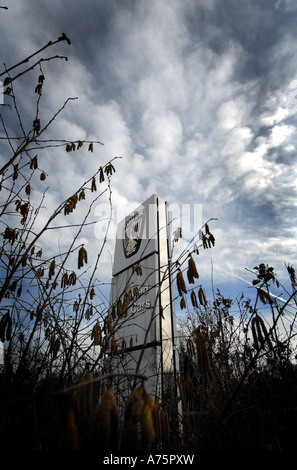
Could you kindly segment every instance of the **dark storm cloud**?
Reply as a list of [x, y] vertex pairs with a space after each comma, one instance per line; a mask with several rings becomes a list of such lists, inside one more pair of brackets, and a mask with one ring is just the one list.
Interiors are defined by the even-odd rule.
[[[275, 65], [271, 60], [271, 55], [273, 55], [275, 49], [285, 35], [289, 33], [296, 37], [296, 31], [294, 17], [291, 12], [287, 11], [285, 6], [285, 2], [280, 2], [276, 0], [262, 0], [264, 1], [251, 0], [244, 2], [239, 2], [235, 0], [229, 0], [217, 3], [213, 20], [221, 32], [221, 41], [231, 39], [241, 45], [243, 53], [243, 59], [239, 64], [237, 70], [237, 76], [240, 80], [244, 81], [263, 78], [271, 82], [270, 72], [274, 71]], [[282, 74], [281, 68], [278, 74]], [[275, 82], [274, 86], [279, 85]]]

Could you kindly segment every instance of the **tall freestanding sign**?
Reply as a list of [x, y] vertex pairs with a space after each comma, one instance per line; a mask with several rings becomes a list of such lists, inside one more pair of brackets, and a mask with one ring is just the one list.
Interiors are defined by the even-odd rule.
[[140, 375], [146, 377], [145, 385], [147, 392], [163, 400], [170, 389], [176, 387], [176, 375], [178, 366], [177, 353], [175, 348], [176, 334], [176, 324], [170, 266], [171, 243], [168, 216], [168, 204], [157, 195], [153, 195], [127, 216], [118, 224], [114, 260], [111, 293], [111, 301], [113, 329], [113, 341], [116, 346], [110, 357], [110, 366], [116, 378], [117, 391], [125, 400], [135, 383], [136, 376]]

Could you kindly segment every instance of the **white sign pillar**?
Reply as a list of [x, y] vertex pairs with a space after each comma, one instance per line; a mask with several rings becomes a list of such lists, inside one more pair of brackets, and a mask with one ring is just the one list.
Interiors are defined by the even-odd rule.
[[123, 220], [118, 226], [113, 269], [113, 275], [111, 291], [111, 312], [114, 347], [110, 357], [110, 366], [114, 374], [128, 374], [117, 378], [116, 387], [124, 399], [130, 394], [135, 382], [135, 374], [146, 376], [145, 387], [147, 392], [163, 400], [169, 392], [176, 390], [176, 383], [175, 379], [178, 369], [178, 359], [175, 347], [176, 335], [176, 323], [170, 267], [170, 259], [171, 241], [169, 227], [167, 202], [155, 195], [153, 195]]

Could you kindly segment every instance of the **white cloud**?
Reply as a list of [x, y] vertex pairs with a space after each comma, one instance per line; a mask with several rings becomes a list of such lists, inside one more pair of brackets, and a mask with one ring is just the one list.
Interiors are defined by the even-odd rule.
[[287, 141], [288, 137], [293, 134], [295, 130], [293, 126], [283, 125], [278, 125], [273, 128], [271, 133], [270, 140], [271, 146], [275, 147], [280, 145]]
[[[297, 94], [295, 41], [293, 32], [289, 29], [279, 42], [273, 42], [273, 47], [258, 51], [251, 35], [249, 45], [242, 40], [241, 33], [230, 16], [227, 25], [216, 13], [215, 2], [200, 2], [198, 10], [204, 12], [204, 23], [198, 14], [196, 2], [169, 1], [136, 1], [133, 8], [120, 2], [115, 10], [108, 1], [103, 5], [111, 15], [104, 31], [100, 26], [102, 5], [86, 1], [82, 6], [71, 1], [48, 3], [45, 10], [52, 20], [46, 18], [38, 1], [16, 3], [12, 0], [11, 14], [3, 25], [4, 39], [12, 42], [11, 49], [19, 58], [61, 33], [60, 25], [68, 26], [73, 45], [61, 44], [54, 50], [69, 55], [69, 62], [59, 60], [45, 65], [46, 78], [42, 100], [43, 120], [47, 118], [70, 97], [78, 96], [78, 100], [70, 102], [50, 131], [50, 136], [55, 138], [99, 140], [104, 143], [91, 154], [86, 149], [70, 154], [58, 149], [47, 152], [42, 162], [49, 173], [48, 182], [55, 191], [48, 199], [48, 210], [89, 176], [100, 166], [116, 156], [124, 157], [115, 161], [116, 172], [112, 179], [114, 208], [137, 205], [155, 191], [171, 203], [195, 203], [203, 205], [203, 216], [219, 216], [218, 229], [214, 228], [218, 246], [212, 251], [217, 263], [231, 270], [250, 264], [249, 260], [262, 256], [274, 258], [272, 237], [265, 245], [262, 238], [262, 227], [253, 226], [253, 236], [247, 236], [244, 221], [238, 222], [230, 207], [237, 206], [239, 212], [251, 211], [249, 218], [258, 211], [258, 203], [278, 205], [276, 234], [283, 220], [288, 223], [291, 207], [296, 205], [296, 187], [293, 182], [296, 167], [291, 158], [296, 147], [295, 139]], [[294, 252], [292, 239], [279, 238], [280, 252], [284, 257]], [[70, 23], [69, 13], [80, 14], [79, 21]], [[99, 223], [95, 232], [89, 231], [90, 239], [103, 231]], [[32, 98], [24, 96], [23, 105], [28, 110]], [[101, 215], [99, 206], [92, 215], [94, 220]], [[271, 226], [263, 213], [261, 224]], [[261, 75], [261, 64], [269, 70]], [[209, 268], [209, 258], [206, 259], [205, 274]], [[110, 256], [108, 252], [105, 259], [110, 267]], [[295, 219], [290, 222], [294, 234]], [[92, 9], [93, 18], [85, 14]], [[250, 30], [258, 33], [251, 22]], [[11, 33], [19, 25], [15, 37]], [[64, 239], [70, 241], [70, 231]], [[239, 205], [245, 200], [248, 207]], [[112, 239], [108, 247], [112, 253]], [[90, 249], [97, 251], [90, 241]]]

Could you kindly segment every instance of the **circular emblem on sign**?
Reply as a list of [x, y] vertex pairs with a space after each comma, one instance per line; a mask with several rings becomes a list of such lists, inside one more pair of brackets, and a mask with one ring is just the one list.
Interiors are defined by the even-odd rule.
[[144, 224], [144, 220], [145, 214], [144, 210], [140, 210], [142, 211], [137, 211], [126, 219], [124, 228], [123, 245], [125, 257], [128, 258], [136, 254], [140, 246], [143, 232]]

